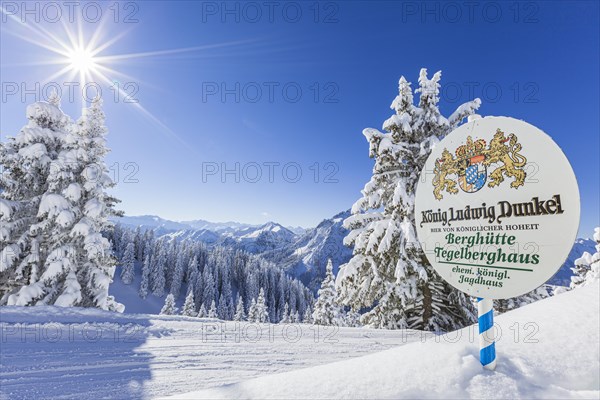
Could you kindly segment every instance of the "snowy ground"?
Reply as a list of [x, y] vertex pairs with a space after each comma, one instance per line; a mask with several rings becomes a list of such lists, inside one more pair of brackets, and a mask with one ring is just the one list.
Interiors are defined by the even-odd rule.
[[599, 303], [600, 287], [596, 284], [535, 303], [497, 318], [500, 336], [497, 345], [499, 356], [497, 372], [483, 371], [478, 362], [477, 334], [474, 326], [443, 336], [435, 336], [414, 331], [392, 331], [346, 328], [335, 331], [304, 325], [264, 325], [225, 323], [215, 320], [136, 314], [120, 315], [96, 310], [37, 307], [28, 308], [2, 307], [0, 313], [0, 399], [76, 398], [81, 399], [117, 398], [149, 398], [176, 395], [187, 399], [217, 398], [600, 398]]
[[53, 307], [1, 307], [0, 312], [0, 399], [76, 398], [81, 399], [122, 398], [150, 398], [188, 392], [237, 382], [261, 376], [329, 363], [376, 352], [421, 339], [421, 332], [398, 332], [348, 328], [336, 329], [297, 324], [288, 326], [224, 323], [216, 320], [137, 314], [121, 315], [89, 309], [64, 309]]
[[600, 398], [599, 304], [600, 286], [594, 285], [549, 298], [505, 314], [497, 318], [500, 337], [497, 343], [498, 365], [496, 372], [484, 371], [479, 364], [477, 346], [469, 328], [422, 342], [418, 342], [363, 357], [295, 371], [263, 377], [227, 386], [189, 393], [175, 398], [186, 399], [252, 398], [310, 398], [314, 399], [329, 398], [492, 398], [496, 399], [529, 398], [589, 398], [596, 399]]

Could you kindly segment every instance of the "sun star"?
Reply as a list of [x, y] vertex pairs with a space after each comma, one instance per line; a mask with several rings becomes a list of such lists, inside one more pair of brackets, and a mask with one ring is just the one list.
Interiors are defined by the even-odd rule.
[[130, 99], [128, 92], [124, 89], [125, 85], [115, 84], [117, 82], [124, 82], [137, 88], [141, 81], [116, 69], [117, 65], [126, 66], [133, 60], [144, 58], [165, 57], [173, 55], [187, 55], [197, 58], [201, 53], [215, 49], [242, 46], [246, 47], [255, 41], [250, 39], [180, 48], [119, 54], [107, 54], [108, 49], [129, 31], [123, 31], [115, 35], [109, 35], [109, 30], [104, 28], [107, 18], [96, 25], [90, 35], [86, 38], [83, 20], [78, 20], [71, 24], [62, 21], [63, 32], [53, 26], [51, 30], [41, 24], [26, 23], [10, 13], [0, 5], [0, 13], [11, 22], [11, 30], [3, 24], [1, 33], [7, 33], [47, 50], [52, 56], [34, 63], [22, 64], [23, 66], [60, 65], [60, 69], [44, 79], [44, 83], [57, 82], [71, 82], [78, 78], [79, 87], [82, 92], [81, 101], [85, 101], [85, 88], [89, 85], [95, 86], [100, 93], [102, 87], [118, 92], [118, 99], [129, 99], [122, 102], [132, 106], [171, 137], [188, 146], [181, 138], [141, 104], [137, 99]]
[[85, 72], [83, 73], [94, 72], [97, 66], [95, 59], [91, 52], [85, 49], [81, 48], [75, 48], [68, 56], [68, 60], [72, 69], [78, 72]]

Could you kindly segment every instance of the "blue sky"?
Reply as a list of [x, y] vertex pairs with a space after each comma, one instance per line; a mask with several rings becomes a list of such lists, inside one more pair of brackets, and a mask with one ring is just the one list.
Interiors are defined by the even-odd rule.
[[[94, 20], [97, 11], [82, 2], [72, 11], [76, 18], [87, 13], [81, 29], [86, 40], [97, 30], [103, 42], [122, 34], [118, 41], [97, 55], [102, 56], [194, 48], [178, 52], [123, 59], [108, 65], [121, 74], [105, 74], [113, 81], [137, 90], [135, 97], [152, 118], [102, 84], [111, 151], [108, 162], [119, 183], [115, 191], [128, 215], [155, 214], [174, 220], [199, 219], [259, 223], [274, 220], [286, 225], [315, 226], [320, 220], [350, 207], [371, 175], [372, 166], [362, 128], [379, 127], [388, 118], [400, 75], [416, 83], [420, 67], [443, 71], [441, 109], [446, 115], [471, 96], [482, 98], [481, 115], [507, 115], [525, 120], [544, 130], [560, 145], [572, 164], [579, 182], [582, 204], [581, 235], [588, 236], [599, 222], [599, 10], [597, 2], [478, 2], [472, 9], [469, 2], [279, 2], [271, 7], [262, 2], [160, 2], [118, 3], [104, 2], [104, 26]], [[24, 94], [22, 89], [43, 85], [62, 65], [33, 65], [57, 56], [50, 51], [23, 40], [18, 34], [42, 43], [23, 25], [5, 15], [2, 21], [1, 54], [3, 94], [0, 127], [3, 136], [15, 134], [25, 123], [24, 108], [44, 93]], [[25, 14], [20, 2], [3, 2], [6, 11], [59, 37], [66, 38], [62, 24], [76, 32], [76, 24], [69, 22], [69, 8], [59, 1], [61, 17], [52, 9], [30, 3], [31, 14]], [[75, 117], [82, 103], [63, 97], [63, 109]], [[53, 80], [66, 89], [63, 81], [73, 81], [65, 76]], [[221, 175], [222, 169], [236, 170], [240, 171]]]

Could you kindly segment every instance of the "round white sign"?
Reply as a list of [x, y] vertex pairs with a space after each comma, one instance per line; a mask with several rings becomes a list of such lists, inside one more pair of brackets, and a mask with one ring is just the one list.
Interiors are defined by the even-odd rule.
[[566, 157], [552, 139], [539, 129], [523, 121], [505, 117], [487, 117], [471, 121], [454, 130], [434, 148], [421, 174], [415, 201], [415, 214], [418, 236], [427, 257], [437, 272], [454, 287], [474, 297], [497, 299], [516, 297], [537, 288], [554, 275], [566, 258], [573, 245], [578, 230], [580, 211], [579, 191], [574, 173]]

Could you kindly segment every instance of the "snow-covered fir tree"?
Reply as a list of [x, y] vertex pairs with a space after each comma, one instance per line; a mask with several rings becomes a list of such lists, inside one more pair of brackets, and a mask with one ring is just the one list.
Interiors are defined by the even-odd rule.
[[[45, 295], [55, 278], [46, 276], [40, 283], [40, 279], [44, 272], [44, 257], [48, 255], [47, 245], [44, 238], [36, 232], [30, 232], [30, 227], [40, 221], [37, 215], [41, 200], [48, 189], [50, 170], [51, 166], [55, 165], [64, 144], [68, 119], [56, 105], [40, 102], [27, 107], [28, 124], [13, 138], [9, 137], [4, 143], [0, 143], [0, 164], [3, 169], [0, 182], [0, 220], [2, 224], [0, 267], [0, 305], [11, 304], [27, 305]], [[35, 285], [36, 289], [22, 290], [29, 285]], [[24, 297], [28, 291], [29, 298]], [[11, 301], [7, 302], [10, 295]]]
[[200, 269], [197, 269], [199, 270], [195, 273], [196, 277], [194, 281], [194, 294], [197, 306], [199, 307], [203, 302], [203, 290], [204, 286], [203, 275]]
[[170, 293], [174, 295], [176, 299], [177, 299], [181, 290], [181, 287], [187, 267], [185, 260], [184, 254], [180, 253], [177, 258], [175, 265], [175, 270], [173, 273], [173, 277], [170, 289]]
[[331, 259], [329, 259], [326, 268], [326, 274], [319, 290], [317, 300], [315, 304], [312, 316], [313, 323], [319, 325], [343, 325], [344, 312], [342, 307], [338, 304], [335, 283], [335, 277], [333, 273], [333, 265]]
[[229, 278], [228, 274], [226, 274], [223, 281], [219, 298], [218, 312], [219, 318], [226, 320], [231, 320], [234, 314], [233, 303], [233, 297]]
[[160, 297], [164, 296], [166, 281], [165, 270], [167, 259], [167, 251], [165, 246], [161, 246], [157, 257], [153, 257], [152, 278], [152, 292], [155, 296]]
[[193, 290], [189, 290], [184, 303], [182, 311], [182, 315], [192, 317], [197, 316], [198, 312], [196, 311]]
[[297, 310], [292, 314], [291, 314], [290, 318], [290, 322], [293, 323], [297, 323], [301, 322], [300, 320], [300, 316], [298, 311]]
[[260, 288], [259, 294], [256, 300], [253, 299], [248, 314], [248, 321], [253, 322], [260, 323], [264, 323], [269, 322], [269, 316], [268, 307], [267, 307], [263, 288]]
[[198, 267], [198, 261], [197, 257], [191, 257], [191, 261], [188, 266], [186, 272], [186, 280], [188, 283], [191, 282], [196, 283], [197, 277], [199, 272]]
[[253, 299], [250, 301], [255, 301], [258, 296], [260, 287], [259, 282], [259, 272], [258, 274], [259, 266], [255, 259], [249, 261], [249, 267], [255, 270], [249, 274], [246, 285], [245, 289], [244, 298], [249, 299]]
[[288, 303], [285, 303], [280, 323], [291, 323], [290, 316]]
[[442, 116], [438, 108], [441, 72], [437, 72], [430, 80], [423, 68], [419, 77], [419, 87], [415, 92], [420, 93], [419, 106], [414, 105], [411, 84], [402, 76], [399, 82], [399, 93], [390, 106], [396, 112], [382, 124], [385, 132], [370, 128], [362, 131], [369, 143], [369, 156], [375, 159], [372, 178], [364, 187], [361, 198], [351, 208], [352, 215], [344, 221], [344, 226], [351, 230], [343, 243], [354, 247], [352, 260], [340, 267], [337, 282], [340, 301], [354, 310], [369, 309], [361, 318], [362, 323], [373, 327], [394, 329], [405, 328], [432, 330], [449, 330], [464, 326], [474, 321], [474, 311], [468, 297], [454, 289], [434, 272], [418, 242], [415, 233], [414, 196], [420, 173], [434, 145], [480, 106], [479, 99], [463, 104], [448, 118]]
[[149, 282], [151, 267], [150, 255], [146, 254], [143, 265], [142, 269], [142, 273], [140, 286], [139, 291], [139, 295], [143, 300], [147, 297], [149, 289]]
[[249, 307], [247, 320], [250, 322], [257, 322], [257, 311], [256, 300], [254, 299], [252, 299], [250, 307]]
[[206, 318], [208, 315], [208, 313], [204, 304], [201, 304], [201, 305], [198, 312], [197, 316], [200, 318]]
[[138, 226], [135, 231], [134, 238], [134, 246], [136, 250], [135, 257], [137, 260], [142, 261], [144, 260], [144, 252], [143, 237], [141, 229], [142, 228]]
[[226, 303], [225, 297], [223, 293], [221, 293], [219, 297], [219, 300], [217, 308], [217, 315], [219, 319], [227, 320], [232, 319], [232, 317], [227, 315], [229, 314], [228, 313], [225, 305]]
[[575, 260], [575, 266], [573, 269], [574, 274], [571, 278], [571, 282], [570, 287], [571, 289], [585, 286], [598, 281], [600, 278], [600, 227], [596, 227], [593, 238], [596, 242], [596, 251], [593, 256], [588, 252], [586, 252], [579, 258]]
[[128, 230], [124, 230], [121, 232], [121, 236], [118, 242], [117, 241], [116, 255], [119, 259], [123, 258], [126, 248], [128, 244], [133, 242], [132, 238], [133, 234], [134, 233]]
[[264, 290], [262, 287], [259, 292], [259, 295], [256, 302], [256, 322], [265, 323], [269, 321], [269, 313], [268, 308], [265, 297]]
[[244, 307], [243, 298], [239, 297], [236, 308], [236, 311], [233, 320], [236, 321], [245, 321], [246, 317]]
[[[83, 212], [80, 220], [76, 223], [71, 232], [76, 247], [83, 248], [84, 269], [83, 280], [85, 284], [83, 306], [97, 306], [104, 309], [123, 310], [123, 306], [115, 302], [112, 296], [108, 296], [108, 289], [113, 277], [116, 262], [112, 253], [109, 241], [102, 236], [102, 231], [111, 230], [113, 226], [108, 217], [121, 216], [122, 212], [115, 209], [115, 205], [120, 201], [108, 194], [106, 190], [116, 185], [109, 176], [109, 172], [104, 160], [109, 150], [106, 145], [106, 136], [108, 131], [105, 125], [105, 115], [102, 109], [102, 101], [101, 97], [96, 97], [89, 108], [84, 109], [82, 117], [77, 121], [76, 138], [84, 152], [78, 150], [80, 166], [74, 173], [77, 178], [75, 184], [70, 184], [65, 193], [68, 199], [78, 203], [79, 207]], [[81, 190], [78, 201], [76, 200], [79, 187]]]
[[132, 283], [134, 276], [134, 265], [135, 261], [134, 248], [134, 243], [130, 242], [125, 249], [124, 254], [121, 260], [121, 279], [124, 283], [128, 285]]
[[210, 304], [215, 301], [216, 293], [215, 282], [214, 277], [211, 270], [211, 267], [207, 264], [204, 268], [203, 276], [204, 288], [202, 296], [202, 302], [205, 304]]
[[310, 308], [306, 308], [306, 310], [303, 316], [302, 321], [303, 323], [310, 324], [313, 322], [312, 319], [312, 312]]
[[101, 233], [112, 228], [107, 217], [120, 214], [113, 209], [117, 200], [107, 195], [106, 190], [114, 185], [107, 173], [104, 158], [108, 151], [105, 145], [106, 130], [100, 99], [95, 99], [75, 125], [59, 108], [59, 102], [55, 96], [51, 103], [39, 102], [27, 107], [28, 123], [16, 137], [8, 139], [0, 148], [0, 160], [3, 170], [0, 180], [0, 217], [3, 227], [1, 236], [2, 252], [0, 256], [0, 304], [21, 305], [55, 304], [61, 306], [97, 307], [108, 310], [123, 311], [123, 306], [108, 295], [108, 287], [114, 274], [116, 262], [107, 239]]
[[[143, 253], [144, 257], [140, 259], [138, 259], [139, 261], [143, 260], [147, 257], [151, 257], [153, 253], [154, 234], [154, 230], [149, 230], [144, 233], [144, 235], [143, 242], [139, 244], [141, 245], [139, 246], [143, 247]], [[120, 227], [118, 224], [115, 228], [116, 229]]]
[[210, 318], [218, 318], [217, 308], [216, 305], [215, 300], [212, 300], [212, 302], [209, 310], [208, 311], [208, 315], [206, 315]]
[[168, 294], [165, 299], [165, 303], [160, 312], [160, 314], [165, 315], [173, 315], [177, 313], [177, 308], [175, 305], [175, 299], [173, 295], [172, 294]]

